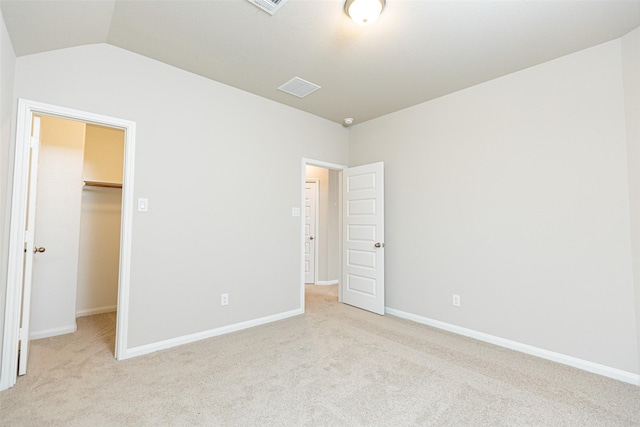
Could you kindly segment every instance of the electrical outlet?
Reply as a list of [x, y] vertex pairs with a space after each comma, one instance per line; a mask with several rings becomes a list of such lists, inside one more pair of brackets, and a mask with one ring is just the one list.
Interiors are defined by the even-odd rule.
[[460, 307], [461, 303], [460, 295], [454, 294], [453, 295], [452, 302], [453, 306]]
[[228, 293], [224, 293], [222, 294], [221, 295], [221, 306], [225, 306], [229, 304], [229, 297]]

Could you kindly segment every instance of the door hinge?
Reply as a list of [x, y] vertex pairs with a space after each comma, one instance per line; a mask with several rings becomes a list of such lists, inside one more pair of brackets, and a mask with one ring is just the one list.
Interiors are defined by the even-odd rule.
[[25, 341], [27, 338], [27, 334], [25, 328], [20, 328], [19, 331], [19, 341]]
[[28, 230], [25, 230], [24, 235], [24, 242], [27, 243], [28, 243], [33, 240], [33, 232]]
[[39, 145], [39, 137], [35, 136], [32, 136], [30, 139], [30, 148], [37, 148]]

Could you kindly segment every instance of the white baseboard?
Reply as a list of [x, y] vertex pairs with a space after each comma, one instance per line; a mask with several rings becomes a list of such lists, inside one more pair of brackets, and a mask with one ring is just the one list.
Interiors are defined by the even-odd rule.
[[117, 305], [112, 305], [110, 306], [98, 307], [89, 309], [79, 310], [76, 313], [76, 317], [81, 317], [104, 313], [113, 312], [117, 310]]
[[593, 373], [601, 375], [631, 384], [640, 386], [640, 375], [599, 364], [563, 354], [554, 352], [484, 333], [413, 314], [390, 308], [385, 308], [385, 313], [458, 334], [496, 345], [556, 362], [567, 365]]
[[339, 282], [339, 280], [335, 279], [337, 280], [323, 281], [318, 281], [314, 284], [317, 285], [325, 286], [330, 285], [337, 285]]
[[124, 359], [135, 357], [178, 346], [229, 333], [273, 322], [305, 313], [301, 308], [294, 310], [243, 322], [201, 332], [184, 336], [132, 348], [126, 350]]
[[77, 332], [77, 325], [74, 321], [74, 324], [61, 327], [48, 329], [39, 331], [31, 331], [29, 334], [29, 339], [32, 340], [51, 337], [71, 333]]

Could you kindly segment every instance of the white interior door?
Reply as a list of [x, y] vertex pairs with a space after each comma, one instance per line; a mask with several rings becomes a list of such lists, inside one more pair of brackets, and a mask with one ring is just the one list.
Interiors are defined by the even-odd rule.
[[305, 284], [315, 284], [315, 271], [316, 267], [315, 263], [316, 247], [316, 241], [317, 192], [318, 186], [317, 181], [306, 181], [305, 188]]
[[381, 315], [384, 314], [384, 172], [383, 162], [344, 169], [343, 182], [343, 257], [343, 302]]
[[37, 189], [37, 174], [39, 154], [40, 117], [34, 115], [33, 119], [30, 154], [29, 169], [29, 177], [27, 211], [27, 216], [25, 226], [25, 247], [23, 263], [23, 285], [19, 340], [19, 348], [18, 375], [25, 375], [27, 368], [29, 344], [31, 293], [32, 282], [33, 262], [34, 255], [41, 252], [35, 246], [35, 228]]
[[42, 115], [40, 122], [40, 139], [35, 228], [37, 232], [36, 245], [46, 247], [46, 252], [36, 256], [33, 267], [31, 295], [30, 338], [35, 339], [75, 332], [76, 328], [76, 305], [82, 196], [82, 177], [86, 126], [84, 122]]

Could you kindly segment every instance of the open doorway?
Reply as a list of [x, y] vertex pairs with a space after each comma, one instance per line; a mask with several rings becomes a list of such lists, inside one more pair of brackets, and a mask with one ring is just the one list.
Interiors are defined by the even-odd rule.
[[342, 244], [341, 240], [342, 236], [341, 222], [342, 204], [341, 199], [342, 189], [342, 170], [345, 166], [307, 159], [303, 159], [303, 169], [302, 186], [303, 190], [302, 223], [303, 230], [302, 237], [302, 300], [301, 305], [304, 309], [305, 290], [307, 286], [317, 286], [334, 285], [339, 287], [341, 274], [342, 256], [341, 252]]
[[[127, 342], [131, 255], [135, 137], [135, 122], [28, 100], [18, 99], [18, 106], [10, 221], [5, 319], [3, 340], [0, 391], [13, 386], [17, 379], [16, 373], [22, 374], [26, 373], [30, 326], [31, 292], [33, 257], [44, 252], [35, 245], [35, 220], [38, 173], [37, 168], [39, 152], [40, 118], [45, 115], [83, 122], [86, 126], [95, 125], [124, 131], [124, 166], [122, 171], [121, 206], [121, 228], [119, 236], [119, 259], [115, 356], [119, 360], [127, 358]], [[83, 181], [81, 176], [74, 184], [82, 191]], [[72, 317], [76, 315], [74, 306]]]
[[[315, 166], [337, 172], [338, 178], [338, 253], [340, 257], [338, 263], [339, 279], [337, 291], [338, 301], [381, 315], [385, 313], [385, 295], [384, 262], [385, 255], [384, 230], [384, 163], [379, 162], [348, 168], [344, 166], [302, 158], [301, 207], [294, 216], [300, 216], [300, 209], [303, 213], [306, 208], [306, 196], [307, 166]], [[305, 247], [307, 242], [305, 228], [307, 221], [303, 220], [301, 224], [301, 308], [305, 311], [305, 292], [306, 288], [305, 281], [306, 256]]]
[[306, 165], [305, 193], [305, 283], [317, 285], [337, 285], [339, 281], [339, 262], [340, 258], [339, 247], [339, 219], [340, 215], [339, 198], [339, 171], [317, 166]]
[[75, 332], [77, 328], [76, 318], [116, 311], [118, 288], [124, 148], [124, 130], [56, 117], [40, 115], [40, 143], [38, 160], [35, 223], [35, 243], [41, 248], [34, 258], [32, 273], [30, 321], [30, 339], [37, 339]]

